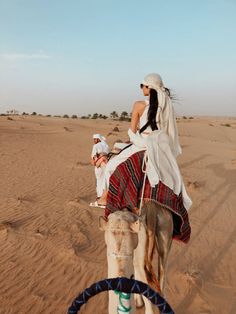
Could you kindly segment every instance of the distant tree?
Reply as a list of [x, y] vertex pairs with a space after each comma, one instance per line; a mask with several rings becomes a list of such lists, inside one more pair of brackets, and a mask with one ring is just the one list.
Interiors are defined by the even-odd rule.
[[118, 113], [115, 111], [114, 111], [110, 113], [110, 117], [113, 119], [118, 118]]
[[37, 113], [36, 112], [32, 112], [31, 116], [32, 115], [37, 115]]
[[106, 119], [109, 118], [105, 115], [104, 114], [102, 118], [104, 119]]
[[64, 117], [62, 118], [68, 118], [70, 117], [66, 114], [62, 116]]
[[122, 121], [126, 121], [130, 120], [129, 115], [126, 111], [123, 111], [120, 115], [120, 116], [119, 120]]
[[122, 118], [127, 118], [129, 116], [127, 112], [125, 111], [123, 111], [120, 116]]
[[22, 115], [30, 115], [28, 113], [24, 112], [23, 111]]
[[45, 116], [47, 117], [51, 117], [51, 115], [49, 114], [47, 115]]
[[87, 118], [90, 119], [91, 118], [91, 114], [88, 114]]
[[77, 115], [72, 115], [71, 118], [73, 119], [77, 119], [78, 118]]
[[99, 113], [94, 113], [92, 117], [92, 119], [97, 119], [99, 115], [97, 114]]

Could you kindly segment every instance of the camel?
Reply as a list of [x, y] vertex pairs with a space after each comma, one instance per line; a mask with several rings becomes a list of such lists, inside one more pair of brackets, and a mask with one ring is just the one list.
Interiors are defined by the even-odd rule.
[[[108, 273], [108, 278], [123, 277], [129, 278], [134, 274], [135, 279], [142, 281], [148, 284], [154, 289], [158, 291], [163, 295], [164, 291], [167, 261], [172, 242], [173, 228], [173, 219], [170, 211], [153, 201], [146, 201], [143, 206], [141, 218], [133, 213], [126, 210], [122, 211], [118, 211], [110, 214], [107, 221], [101, 216], [99, 220], [99, 226], [101, 230], [105, 231], [105, 240], [107, 247]], [[143, 299], [141, 295], [135, 295], [135, 303], [136, 307], [141, 307], [145, 304], [145, 314], [154, 314], [157, 310], [155, 306], [146, 298]], [[109, 314], [120, 313], [118, 309], [118, 297], [113, 291], [109, 291]], [[152, 263], [155, 249], [157, 250], [158, 258], [158, 267], [156, 276]], [[126, 307], [131, 308], [128, 313], [134, 313], [133, 300], [131, 296], [131, 300], [126, 300]]]

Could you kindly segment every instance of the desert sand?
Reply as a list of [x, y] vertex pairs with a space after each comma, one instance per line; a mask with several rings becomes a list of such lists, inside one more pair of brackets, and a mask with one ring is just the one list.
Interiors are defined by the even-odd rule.
[[[104, 235], [98, 228], [98, 217], [103, 215], [103, 209], [90, 208], [88, 204], [96, 198], [94, 170], [89, 162], [92, 145], [92, 134], [99, 132], [106, 136], [111, 146], [117, 139], [127, 140], [127, 130], [130, 123], [110, 120], [87, 120], [32, 116], [12, 116], [12, 121], [3, 116], [0, 120], [0, 308], [0, 314], [39, 313], [49, 314], [65, 313], [74, 298], [80, 292], [91, 284], [106, 277], [107, 268]], [[166, 294], [169, 302], [177, 314], [219, 313], [230, 314], [236, 313], [236, 138], [236, 118], [193, 117], [194, 119], [178, 119], [178, 126], [183, 154], [177, 158], [187, 190], [193, 201], [193, 205], [189, 212], [192, 229], [191, 240], [187, 245], [174, 241], [169, 260]], [[103, 293], [91, 299], [87, 305], [83, 307], [80, 313], [107, 314], [107, 294]], [[112, 131], [117, 125], [119, 132]]]

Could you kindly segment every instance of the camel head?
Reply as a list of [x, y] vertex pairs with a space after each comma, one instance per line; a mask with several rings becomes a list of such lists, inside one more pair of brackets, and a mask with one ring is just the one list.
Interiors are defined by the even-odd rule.
[[99, 217], [99, 226], [101, 231], [102, 229], [105, 233], [105, 240], [107, 247], [107, 255], [116, 259], [122, 259], [130, 257], [132, 258], [134, 249], [138, 246], [138, 233], [140, 225], [140, 222], [137, 216], [130, 212], [126, 210], [122, 211], [117, 211], [109, 215], [107, 222], [103, 217]]

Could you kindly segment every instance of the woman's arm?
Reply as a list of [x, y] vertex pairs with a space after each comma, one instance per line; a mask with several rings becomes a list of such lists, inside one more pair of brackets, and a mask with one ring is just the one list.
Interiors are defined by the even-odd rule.
[[130, 130], [131, 128], [132, 132], [136, 133], [137, 131], [138, 126], [140, 117], [141, 116], [140, 113], [143, 112], [143, 108], [145, 107], [145, 103], [141, 101], [138, 101], [134, 103], [132, 112], [131, 123]]

